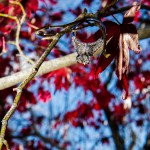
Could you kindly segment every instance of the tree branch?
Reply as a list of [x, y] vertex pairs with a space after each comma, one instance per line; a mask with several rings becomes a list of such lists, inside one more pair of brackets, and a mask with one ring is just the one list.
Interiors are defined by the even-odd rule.
[[109, 109], [109, 107], [105, 109], [104, 110], [105, 114], [108, 121], [108, 123], [112, 132], [112, 137], [113, 137], [116, 148], [116, 150], [125, 150], [125, 144], [123, 138], [120, 136], [119, 131], [119, 130], [118, 126], [115, 121], [112, 117], [111, 112]]
[[[45, 74], [51, 71], [53, 71], [61, 68], [66, 67], [73, 65], [77, 63], [76, 59], [77, 53], [74, 53], [67, 55], [63, 57], [48, 61], [45, 61], [40, 68], [37, 74], [35, 75], [37, 76]], [[27, 69], [23, 71], [18, 72], [8, 76], [0, 78], [0, 90], [2, 90], [15, 85], [23, 81], [29, 74], [29, 73], [32, 69], [30, 68], [28, 69]], [[148, 28], [138, 30], [139, 38], [140, 40], [145, 39], [150, 37], [150, 27], [146, 27]], [[49, 67], [46, 66], [51, 66]]]
[[[73, 53], [68, 55], [67, 55], [63, 57], [48, 61], [45, 61], [41, 66], [37, 74], [35, 75], [37, 76], [45, 74], [51, 71], [52, 71], [65, 67], [70, 66], [77, 63], [76, 59], [77, 53]], [[21, 71], [17, 73], [12, 74], [12, 75], [1, 78], [0, 79], [0, 90], [2, 90], [6, 88], [10, 87], [17, 84], [21, 82], [26, 78], [27, 78], [30, 73], [32, 69], [33, 68], [28, 68], [30, 69], [27, 69], [23, 71]]]
[[[128, 7], [123, 7], [119, 9], [117, 9], [110, 11], [106, 12], [100, 16], [104, 17], [109, 16], [113, 14], [116, 14], [121, 13], [130, 9], [132, 6], [126, 6]], [[141, 8], [139, 9], [142, 9], [150, 11], [150, 7], [146, 5], [141, 5]]]

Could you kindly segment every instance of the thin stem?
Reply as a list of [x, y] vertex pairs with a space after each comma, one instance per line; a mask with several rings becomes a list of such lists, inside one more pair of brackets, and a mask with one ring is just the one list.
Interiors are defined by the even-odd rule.
[[24, 9], [21, 3], [20, 2], [12, 1], [8, 1], [12, 4], [19, 5], [21, 9], [23, 14], [20, 21], [18, 19], [16, 16], [12, 16], [7, 14], [0, 13], [0, 16], [8, 18], [16, 21], [17, 25], [17, 29], [16, 34], [15, 44], [17, 48], [17, 49], [19, 52], [21, 57], [22, 57], [28, 62], [32, 64], [34, 64], [34, 62], [30, 59], [27, 57], [26, 57], [21, 48], [19, 43], [21, 43], [19, 41], [21, 28], [23, 23], [24, 23], [26, 16], [25, 10]]
[[113, 14], [112, 17], [116, 20], [119, 25], [121, 25], [121, 24], [118, 20]]
[[24, 23], [26, 16], [25, 10], [24, 9], [21, 3], [19, 2], [14, 1], [10, 1], [11, 4], [19, 5], [21, 9], [23, 14], [19, 23], [18, 24], [17, 30], [16, 33], [16, 46], [19, 52], [21, 57], [22, 57], [28, 62], [32, 64], [34, 64], [34, 62], [32, 60], [25, 56], [21, 48], [19, 42], [20, 44], [19, 40], [20, 42], [19, 38], [20, 40], [20, 33], [23, 22]]
[[16, 16], [12, 16], [7, 14], [0, 13], [0, 16], [8, 18], [16, 21], [17, 24], [19, 24], [19, 21]]

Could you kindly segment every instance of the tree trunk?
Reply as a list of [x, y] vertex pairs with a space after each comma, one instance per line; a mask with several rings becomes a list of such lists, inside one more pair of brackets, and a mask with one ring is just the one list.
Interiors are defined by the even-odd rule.
[[123, 138], [120, 136], [118, 126], [115, 122], [115, 120], [111, 117], [111, 113], [109, 109], [110, 108], [105, 108], [107, 109], [104, 109], [105, 114], [107, 118], [110, 128], [112, 132], [112, 136], [116, 147], [116, 150], [125, 150], [125, 147]]

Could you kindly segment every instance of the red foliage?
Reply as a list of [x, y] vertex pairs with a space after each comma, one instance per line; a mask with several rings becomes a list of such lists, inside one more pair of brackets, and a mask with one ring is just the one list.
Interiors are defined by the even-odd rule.
[[1, 20], [0, 31], [1, 32], [5, 35], [11, 34], [10, 33], [16, 26], [16, 22], [14, 22], [14, 21], [10, 19], [5, 18]]
[[64, 69], [61, 69], [51, 72], [45, 76], [48, 78], [48, 79], [54, 77], [54, 83], [56, 87], [56, 90], [61, 90], [63, 88], [67, 91], [69, 89], [70, 85], [70, 69], [66, 68], [62, 68]]
[[147, 88], [150, 84], [150, 71], [143, 71], [142, 73], [134, 77], [134, 82], [136, 89], [139, 89], [140, 91], [144, 88]]
[[71, 122], [73, 126], [78, 127], [83, 127], [83, 121], [82, 123], [83, 118], [85, 120], [87, 120], [94, 117], [93, 114], [91, 106], [88, 104], [83, 103], [79, 105], [78, 108], [72, 111], [66, 113], [64, 117], [64, 121], [68, 121]]
[[43, 102], [47, 102], [51, 100], [51, 93], [50, 92], [46, 90], [46, 91], [41, 88], [38, 90], [38, 96], [39, 100]]
[[80, 7], [78, 7], [74, 10], [72, 9], [68, 10], [76, 16], [79, 16], [77, 15], [81, 14], [82, 10]]
[[31, 127], [24, 127], [26, 128], [22, 128], [21, 133], [21, 134], [25, 135], [29, 135], [27, 134], [31, 133], [32, 130]]
[[25, 110], [31, 105], [37, 104], [36, 103], [36, 99], [33, 93], [27, 90], [23, 90], [23, 92], [21, 96], [21, 100], [19, 104], [17, 109], [21, 112], [27, 111]]
[[92, 2], [92, 0], [84, 0], [83, 2], [90, 6]]
[[32, 12], [35, 13], [37, 11], [38, 7], [38, 0], [32, 0], [32, 4], [30, 0], [22, 0], [21, 2], [23, 6], [24, 6], [28, 17], [31, 18], [32, 16]]
[[4, 58], [0, 57], [0, 65], [1, 63], [0, 68], [0, 77], [1, 77], [5, 76], [5, 72], [6, 68], [10, 68], [8, 70], [10, 71], [8, 71], [9, 73], [12, 69], [12, 67], [10, 63], [10, 57], [8, 57]]
[[150, 1], [148, 0], [142, 0], [142, 3], [146, 5], [150, 6]]
[[109, 144], [109, 139], [107, 137], [103, 137], [101, 140], [102, 143], [105, 144]]
[[62, 20], [63, 12], [55, 12], [55, 14], [54, 12], [50, 18], [54, 21], [61, 21]]
[[125, 118], [125, 116], [127, 112], [124, 108], [123, 104], [119, 104], [121, 105], [116, 105], [114, 106], [113, 115], [115, 119], [115, 121], [119, 124], [123, 123], [123, 122]]
[[116, 97], [108, 91], [103, 87], [102, 86], [100, 87], [101, 91], [99, 92], [95, 92], [93, 93], [98, 103], [100, 108], [102, 109], [107, 108], [112, 99]]
[[106, 69], [106, 68], [112, 61], [115, 57], [117, 52], [116, 46], [118, 43], [120, 30], [118, 25], [116, 23], [109, 21], [105, 21], [107, 22], [104, 22], [106, 29], [107, 33], [107, 37], [106, 37], [109, 41], [106, 48], [106, 53], [111, 55], [108, 57], [106, 57], [103, 53], [99, 58], [98, 63], [95, 74], [95, 78], [97, 78], [99, 73], [100, 73]]
[[54, 5], [57, 4], [57, 0], [50, 0], [48, 1], [52, 4], [50, 5]]

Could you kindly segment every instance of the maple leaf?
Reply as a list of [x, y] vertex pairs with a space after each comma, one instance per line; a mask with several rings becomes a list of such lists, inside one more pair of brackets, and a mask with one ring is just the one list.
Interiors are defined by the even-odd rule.
[[[107, 37], [107, 42], [108, 40], [106, 47], [106, 52], [100, 56], [97, 68], [95, 73], [96, 79], [98, 76], [98, 74], [105, 70], [106, 67], [111, 63], [114, 58], [116, 59], [116, 64], [117, 68], [116, 69], [116, 73], [125, 91], [122, 98], [125, 99], [129, 99], [130, 95], [129, 94], [128, 88], [129, 88], [127, 76], [128, 71], [129, 59], [129, 49], [135, 51], [133, 52], [137, 53], [141, 52], [141, 48], [138, 41], [138, 36], [136, 26], [130, 23], [134, 20], [134, 18], [136, 13], [140, 8], [140, 4], [136, 2], [135, 1], [132, 5], [132, 7], [125, 13], [122, 24], [119, 25], [115, 23], [110, 21], [104, 22], [104, 23], [106, 27]], [[106, 57], [108, 53], [109, 54], [111, 55], [108, 57]]]
[[28, 17], [31, 18], [32, 16], [32, 14], [34, 11], [35, 13], [38, 8], [39, 1], [37, 0], [32, 0], [32, 2], [28, 0], [22, 0], [21, 2], [24, 7], [25, 7], [26, 11]]

